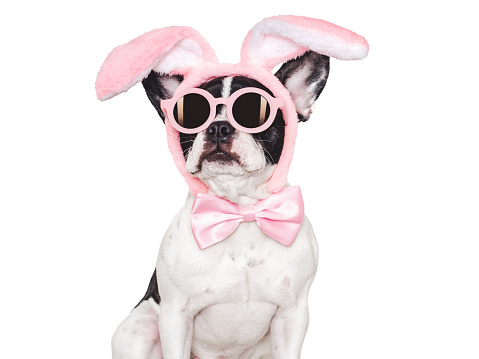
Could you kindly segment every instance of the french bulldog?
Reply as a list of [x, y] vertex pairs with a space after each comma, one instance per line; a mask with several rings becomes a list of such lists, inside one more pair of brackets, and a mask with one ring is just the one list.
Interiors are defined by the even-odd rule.
[[[219, 64], [212, 50], [202, 37], [191, 28], [174, 27], [155, 30], [113, 50], [100, 70], [96, 85], [98, 99], [105, 100], [115, 96], [141, 81], [151, 103], [165, 123], [169, 147], [178, 169], [190, 187], [187, 198], [163, 237], [156, 265], [146, 293], [130, 314], [119, 326], [112, 339], [113, 359], [299, 359], [309, 321], [308, 293], [317, 269], [318, 246], [310, 221], [303, 215], [302, 198], [299, 220], [289, 242], [276, 238], [252, 210], [260, 207], [268, 209], [269, 204], [283, 205], [280, 195], [291, 192], [286, 179], [295, 141], [297, 124], [308, 120], [328, 78], [330, 56], [345, 60], [362, 59], [367, 55], [368, 45], [365, 39], [352, 32], [321, 20], [292, 16], [266, 18], [251, 30], [243, 44], [240, 64]], [[196, 231], [198, 201], [205, 196], [222, 208], [234, 206], [241, 214], [234, 229], [225, 235], [223, 229], [206, 224], [207, 232]], [[240, 100], [244, 93], [260, 96], [259, 111], [252, 111], [248, 101]], [[267, 224], [281, 237], [282, 221], [273, 218]], [[221, 212], [209, 210], [201, 221], [223, 218]], [[200, 96], [193, 111], [183, 103], [197, 100], [191, 95]], [[283, 214], [295, 211], [286, 205]], [[272, 75], [273, 67], [281, 64], [278, 70]], [[250, 122], [251, 113], [260, 114]], [[221, 235], [219, 240], [209, 241]]]
[[[317, 269], [318, 247], [310, 222], [305, 218], [293, 244], [287, 247], [268, 238], [255, 223], [242, 223], [230, 237], [205, 250], [200, 250], [192, 235], [190, 217], [194, 197], [190, 194], [163, 237], [156, 267], [145, 295], [128, 317], [119, 326], [112, 339], [113, 359], [146, 359], [198, 357], [202, 359], [235, 358], [247, 359], [272, 358], [298, 358], [308, 325], [308, 293]], [[280, 110], [268, 130], [255, 134], [242, 133], [229, 124], [225, 107], [221, 105], [217, 109], [215, 120], [206, 130], [197, 134], [180, 134], [180, 141], [186, 162], [186, 170], [203, 181], [213, 194], [245, 208], [268, 196], [267, 183], [278, 162], [283, 146], [285, 124]], [[306, 121], [310, 117], [316, 100], [325, 86], [329, 71], [329, 57], [309, 51], [297, 59], [288, 61], [275, 74], [289, 91], [294, 100], [300, 121]], [[171, 97], [182, 80], [181, 76], [161, 75], [153, 71], [142, 82], [149, 99], [164, 121], [165, 117], [160, 105], [160, 101]], [[255, 87], [270, 91], [258, 81], [245, 77], [218, 77], [199, 86], [216, 97], [227, 97], [242, 88]]]

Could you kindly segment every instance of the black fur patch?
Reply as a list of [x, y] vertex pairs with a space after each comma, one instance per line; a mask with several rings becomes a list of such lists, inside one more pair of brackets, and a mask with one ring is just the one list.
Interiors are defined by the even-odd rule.
[[148, 97], [150, 101], [164, 122], [165, 120], [165, 115], [161, 109], [160, 104], [161, 100], [168, 99], [172, 97], [175, 89], [183, 80], [183, 76], [179, 75], [175, 75], [171, 76], [167, 75], [161, 75], [155, 71], [151, 71], [147, 78], [142, 81], [143, 86]]
[[156, 269], [155, 269], [149, 283], [149, 285], [145, 294], [138, 304], [135, 307], [135, 308], [139, 306], [144, 300], [148, 300], [149, 298], [153, 298], [158, 305], [161, 301], [161, 296], [160, 298], [157, 282]]
[[[224, 77], [219, 77], [205, 83], [198, 87], [207, 91], [213, 95], [213, 97], [217, 98], [221, 97], [223, 85], [223, 81]], [[197, 134], [188, 134], [180, 133], [180, 144], [186, 161], [188, 153], [192, 146]], [[219, 114], [221, 110], [221, 106], [218, 106], [216, 114]]]

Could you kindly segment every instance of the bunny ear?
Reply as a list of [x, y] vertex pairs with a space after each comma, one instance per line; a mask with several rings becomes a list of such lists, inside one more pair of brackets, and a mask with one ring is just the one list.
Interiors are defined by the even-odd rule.
[[95, 85], [98, 99], [106, 100], [126, 91], [134, 85], [148, 76], [151, 71], [167, 74], [185, 74], [193, 67], [206, 63], [219, 63], [212, 48], [200, 34], [190, 27], [169, 27], [150, 31], [123, 45], [116, 47], [108, 56], [104, 62], [98, 74]]
[[264, 19], [253, 27], [245, 39], [241, 51], [241, 62], [256, 63], [270, 70], [277, 65], [299, 56], [307, 50], [311, 50], [318, 53], [343, 60], [358, 60], [366, 57], [369, 49], [368, 43], [363, 37], [343, 28], [322, 20], [296, 16], [277, 16]]

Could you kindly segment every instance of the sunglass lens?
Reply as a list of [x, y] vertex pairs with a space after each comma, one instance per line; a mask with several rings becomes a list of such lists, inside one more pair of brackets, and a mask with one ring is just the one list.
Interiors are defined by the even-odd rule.
[[248, 128], [256, 128], [264, 124], [264, 122], [270, 117], [270, 107], [268, 102], [262, 95], [255, 93], [245, 93], [237, 98], [234, 103], [232, 110], [234, 118], [241, 126]]
[[173, 114], [176, 122], [183, 128], [192, 129], [197, 128], [204, 124], [208, 120], [210, 113], [210, 106], [208, 100], [204, 96], [195, 93], [191, 93], [186, 95], [182, 97], [177, 101], [173, 110]]

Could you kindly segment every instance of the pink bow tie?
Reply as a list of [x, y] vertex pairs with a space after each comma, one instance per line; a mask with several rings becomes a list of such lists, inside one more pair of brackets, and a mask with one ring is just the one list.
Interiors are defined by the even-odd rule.
[[191, 224], [193, 234], [200, 249], [204, 249], [225, 239], [235, 231], [241, 222], [256, 222], [263, 233], [282, 244], [290, 246], [294, 240], [303, 220], [304, 214], [304, 206], [300, 186], [287, 187], [263, 200], [258, 201], [252, 208], [241, 208], [237, 205], [226, 200], [212, 195], [201, 193], [197, 195], [192, 207]]

